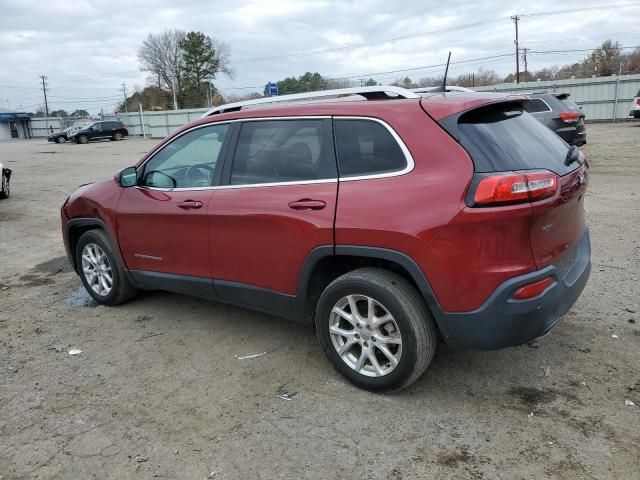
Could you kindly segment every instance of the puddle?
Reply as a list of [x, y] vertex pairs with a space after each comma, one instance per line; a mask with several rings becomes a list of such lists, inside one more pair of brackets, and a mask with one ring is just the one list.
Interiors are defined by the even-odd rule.
[[64, 302], [68, 305], [75, 307], [83, 307], [94, 308], [98, 306], [98, 304], [89, 294], [84, 287], [80, 287], [79, 289], [73, 292], [66, 297], [65, 296]]

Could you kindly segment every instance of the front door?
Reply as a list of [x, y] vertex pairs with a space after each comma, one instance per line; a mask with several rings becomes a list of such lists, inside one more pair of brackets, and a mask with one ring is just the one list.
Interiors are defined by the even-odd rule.
[[[330, 118], [299, 119], [246, 121], [241, 125], [233, 155], [232, 163], [226, 162], [222, 185], [214, 191], [209, 210], [213, 275], [216, 280], [216, 292], [223, 300], [251, 304], [251, 299], [269, 292], [296, 295], [298, 277], [306, 256], [317, 246], [333, 246], [333, 226], [338, 186]], [[247, 288], [255, 293], [258, 286], [257, 295], [247, 295]]]
[[225, 140], [229, 127], [228, 123], [197, 128], [177, 137], [167, 144], [138, 169], [138, 186], [124, 189], [117, 208], [117, 231], [119, 243], [124, 260], [129, 270], [164, 273], [183, 276], [211, 278], [211, 267], [207, 216], [217, 171], [224, 153]]

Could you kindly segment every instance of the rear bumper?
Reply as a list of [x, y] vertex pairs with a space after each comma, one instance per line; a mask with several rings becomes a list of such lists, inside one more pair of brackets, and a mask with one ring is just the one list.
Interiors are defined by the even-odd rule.
[[[555, 264], [525, 275], [513, 278], [502, 284], [480, 308], [470, 312], [455, 313], [440, 311], [434, 313], [444, 339], [452, 348], [490, 350], [520, 345], [538, 337], [545, 335], [571, 307], [580, 295], [586, 284], [590, 273], [590, 239], [588, 230], [586, 230], [579, 244], [570, 251], [565, 253]], [[554, 280], [554, 284], [537, 297], [526, 300], [513, 300], [512, 296], [515, 290], [524, 285], [543, 279], [550, 275]]]
[[640, 118], [640, 109], [634, 109], [630, 111], [629, 116], [630, 116], [637, 119], [638, 118]]
[[564, 127], [556, 130], [555, 132], [564, 140], [569, 144], [579, 146], [586, 144], [586, 130], [584, 125], [580, 125], [578, 126]]

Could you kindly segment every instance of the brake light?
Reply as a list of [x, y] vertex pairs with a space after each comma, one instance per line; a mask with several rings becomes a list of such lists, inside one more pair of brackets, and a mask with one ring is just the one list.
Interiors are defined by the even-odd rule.
[[479, 206], [493, 206], [526, 202], [539, 200], [553, 196], [556, 192], [558, 185], [557, 176], [549, 171], [543, 170], [519, 173], [502, 173], [483, 177], [477, 185], [474, 195], [474, 205]]
[[521, 287], [515, 291], [512, 297], [513, 299], [520, 300], [528, 299], [536, 297], [542, 293], [548, 288], [553, 285], [554, 281], [552, 277], [550, 276], [538, 281]]
[[572, 122], [578, 120], [578, 119], [581, 115], [581, 113], [579, 112], [562, 112], [558, 115], [560, 119], [566, 122]]
[[640, 106], [640, 97], [638, 98], [635, 99], [635, 104]]

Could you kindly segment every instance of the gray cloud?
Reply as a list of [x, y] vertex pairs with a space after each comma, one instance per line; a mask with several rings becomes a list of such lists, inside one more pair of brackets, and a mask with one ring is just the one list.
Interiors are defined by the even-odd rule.
[[[318, 0], [300, 1], [214, 1], [196, 0], [180, 2], [164, 0], [130, 2], [124, 0], [55, 2], [0, 0], [0, 100], [6, 109], [8, 99], [12, 108], [34, 109], [42, 101], [37, 76], [48, 75], [51, 108], [68, 110], [83, 107], [92, 112], [112, 110], [121, 97], [120, 83], [125, 82], [129, 91], [144, 86], [147, 74], [139, 71], [136, 52], [147, 33], [172, 28], [202, 31], [230, 45], [235, 75], [233, 79], [221, 77], [215, 82], [224, 93], [244, 93], [269, 81], [314, 70], [331, 77], [349, 77], [442, 63], [450, 49], [456, 61], [513, 52], [513, 23], [507, 19], [472, 28], [348, 50], [264, 60], [258, 58], [372, 42], [507, 17], [512, 14], [584, 7], [583, 2], [576, 1], [500, 2], [454, 0], [445, 2], [407, 0], [396, 4], [387, 0], [347, 1]], [[522, 45], [539, 51], [593, 48], [607, 38], [618, 39], [623, 45], [632, 46], [640, 43], [640, 34], [635, 26], [639, 7], [524, 18], [519, 25]], [[514, 69], [514, 58], [505, 58], [452, 66], [451, 74], [456, 75], [482, 67], [506, 74]], [[567, 54], [531, 54], [530, 69], [580, 60], [584, 53]], [[442, 73], [440, 67], [411, 72], [410, 76], [415, 78]], [[404, 73], [377, 75], [378, 80], [388, 83]]]

